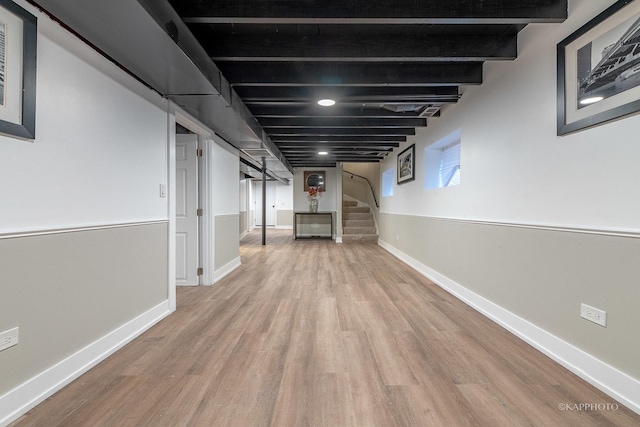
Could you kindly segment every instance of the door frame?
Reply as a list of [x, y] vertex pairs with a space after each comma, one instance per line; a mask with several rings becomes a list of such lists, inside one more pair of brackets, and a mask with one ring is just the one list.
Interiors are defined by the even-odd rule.
[[176, 184], [176, 124], [179, 124], [198, 135], [198, 149], [202, 150], [202, 156], [198, 158], [198, 185], [199, 207], [203, 209], [203, 216], [199, 217], [198, 237], [199, 245], [199, 264], [203, 271], [203, 275], [199, 276], [199, 284], [209, 285], [213, 283], [213, 271], [214, 263], [212, 245], [214, 235], [212, 198], [210, 194], [211, 170], [210, 154], [212, 150], [208, 147], [212, 142], [211, 132], [195, 118], [183, 110], [172, 102], [168, 102], [167, 113], [167, 179], [168, 193], [167, 215], [169, 220], [168, 235], [168, 298], [170, 311], [176, 311], [176, 246], [175, 242], [176, 228], [176, 200], [175, 196]]

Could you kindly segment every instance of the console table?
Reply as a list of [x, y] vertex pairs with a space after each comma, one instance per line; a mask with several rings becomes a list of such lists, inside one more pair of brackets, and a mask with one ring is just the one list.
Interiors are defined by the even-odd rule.
[[326, 238], [331, 239], [333, 238], [334, 230], [333, 220], [334, 212], [329, 211], [325, 212], [311, 212], [300, 211], [294, 212], [293, 231], [293, 239], [306, 238]]

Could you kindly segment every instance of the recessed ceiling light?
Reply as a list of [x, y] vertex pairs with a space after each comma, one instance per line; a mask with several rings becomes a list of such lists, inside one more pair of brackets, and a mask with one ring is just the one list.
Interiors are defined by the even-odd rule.
[[332, 99], [322, 99], [317, 102], [317, 103], [322, 106], [331, 106], [335, 105], [336, 101]]
[[595, 103], [600, 101], [604, 99], [605, 98], [601, 96], [598, 96], [594, 97], [587, 98], [580, 100], [580, 102], [581, 105], [586, 105]]
[[326, 151], [321, 151], [317, 153], [319, 154], [317, 155], [323, 155], [321, 156], [328, 155], [328, 152]]

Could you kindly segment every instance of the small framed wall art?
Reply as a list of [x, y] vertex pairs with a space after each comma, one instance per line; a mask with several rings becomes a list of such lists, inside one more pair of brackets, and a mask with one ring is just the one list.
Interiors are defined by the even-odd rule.
[[397, 184], [401, 184], [415, 180], [415, 144], [412, 144], [411, 146], [401, 152], [397, 157]]

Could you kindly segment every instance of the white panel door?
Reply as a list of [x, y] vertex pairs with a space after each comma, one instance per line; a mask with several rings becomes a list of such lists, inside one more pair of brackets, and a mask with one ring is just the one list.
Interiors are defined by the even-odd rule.
[[193, 286], [198, 285], [198, 225], [197, 208], [198, 204], [197, 157], [197, 135], [181, 135], [176, 135], [176, 249], [176, 284], [183, 286]]
[[[275, 181], [266, 181], [266, 199], [267, 203], [266, 208], [266, 226], [276, 226], [276, 185]], [[256, 226], [262, 226], [262, 181], [256, 181], [255, 192], [255, 210]]]

